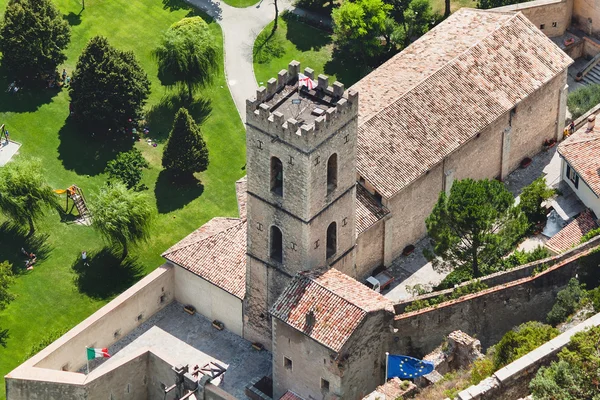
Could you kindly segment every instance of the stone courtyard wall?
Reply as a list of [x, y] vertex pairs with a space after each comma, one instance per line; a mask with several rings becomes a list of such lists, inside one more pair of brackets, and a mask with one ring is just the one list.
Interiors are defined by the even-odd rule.
[[[507, 331], [520, 324], [532, 320], [543, 321], [555, 302], [557, 293], [566, 286], [569, 280], [577, 275], [583, 262], [597, 261], [597, 253], [590, 255], [600, 243], [600, 236], [576, 248], [561, 257], [551, 258], [527, 265], [518, 269], [488, 277], [488, 283], [497, 283], [494, 287], [431, 307], [407, 313], [402, 313], [407, 303], [396, 305], [396, 316], [394, 322], [395, 331], [390, 340], [390, 352], [398, 354], [411, 354], [421, 356], [433, 350], [452, 331], [459, 330], [477, 337], [484, 348], [497, 343]], [[531, 275], [537, 265], [551, 262], [555, 264], [537, 275]], [[530, 272], [526, 277], [519, 277]]]

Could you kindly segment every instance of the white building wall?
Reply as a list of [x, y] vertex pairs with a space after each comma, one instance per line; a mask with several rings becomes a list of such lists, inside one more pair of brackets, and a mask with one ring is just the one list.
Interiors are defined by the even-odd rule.
[[586, 183], [580, 175], [579, 178], [578, 188], [576, 188], [573, 182], [568, 178], [567, 173], [567, 166], [568, 164], [565, 159], [561, 159], [562, 163], [561, 170], [561, 179], [568, 184], [582, 202], [595, 213], [596, 217], [600, 216], [600, 200]]
[[218, 320], [224, 323], [226, 329], [240, 336], [243, 335], [242, 301], [233, 295], [198, 276], [183, 268], [175, 266], [175, 299], [182, 304], [194, 306], [198, 312], [206, 317], [210, 320]]

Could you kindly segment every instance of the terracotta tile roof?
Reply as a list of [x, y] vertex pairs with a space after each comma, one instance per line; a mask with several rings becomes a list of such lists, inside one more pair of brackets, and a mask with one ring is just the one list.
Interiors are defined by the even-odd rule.
[[590, 132], [586, 132], [584, 127], [561, 143], [558, 148], [559, 153], [585, 182], [596, 195], [600, 197], [600, 130], [595, 130]]
[[[333, 268], [326, 271], [320, 270], [309, 271], [298, 274], [284, 290], [271, 309], [272, 315], [334, 351], [339, 352], [368, 313], [384, 309], [393, 313], [392, 303], [384, 297], [344, 274]], [[314, 324], [307, 323], [307, 315], [311, 310], [314, 314]]]
[[247, 194], [247, 177], [245, 176], [236, 182], [236, 192], [238, 207], [238, 211], [241, 219], [245, 219], [247, 214], [246, 210]]
[[357, 171], [385, 197], [389, 198], [425, 173], [499, 117], [568, 67], [573, 61], [520, 13], [502, 13], [462, 8], [414, 43], [353, 86], [359, 93], [360, 98], [357, 161]]
[[358, 184], [356, 191], [356, 234], [359, 235], [371, 226], [389, 214], [389, 210], [385, 207], [379, 204], [377, 200], [362, 186]]
[[376, 399], [383, 400], [395, 400], [399, 398], [405, 394], [406, 390], [402, 389], [402, 385], [403, 381], [397, 377], [396, 377], [389, 380], [384, 384], [377, 387], [374, 392], [364, 397], [363, 400], [372, 400]]
[[305, 400], [291, 391], [287, 391], [280, 399], [281, 400]]
[[545, 243], [546, 247], [557, 254], [565, 251], [580, 243], [581, 238], [587, 233], [593, 229], [598, 228], [591, 210], [585, 210], [575, 219], [568, 224]]
[[197, 230], [162, 254], [165, 259], [186, 269], [241, 299], [245, 297], [246, 269], [246, 220], [227, 218], [214, 218]]

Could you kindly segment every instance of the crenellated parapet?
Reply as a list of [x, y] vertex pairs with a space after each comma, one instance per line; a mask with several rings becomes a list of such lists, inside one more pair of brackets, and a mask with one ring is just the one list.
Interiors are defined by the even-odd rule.
[[[305, 150], [309, 150], [323, 141], [331, 134], [335, 132], [357, 117], [358, 111], [358, 92], [351, 90], [345, 90], [343, 84], [336, 81], [330, 86], [328, 77], [324, 75], [318, 75], [314, 89], [310, 89], [305, 86], [299, 87], [300, 62], [292, 61], [288, 66], [288, 70], [281, 70], [276, 79], [272, 78], [267, 81], [267, 87], [262, 86], [257, 90], [255, 98], [246, 100], [246, 123], [251, 126]], [[303, 74], [314, 81], [314, 71], [306, 67]]]

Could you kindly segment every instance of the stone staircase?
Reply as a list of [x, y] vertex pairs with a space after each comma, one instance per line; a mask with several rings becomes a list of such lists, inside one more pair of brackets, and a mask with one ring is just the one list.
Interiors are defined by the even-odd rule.
[[597, 64], [590, 70], [588, 72], [583, 78], [582, 82], [588, 85], [600, 84], [600, 64]]

